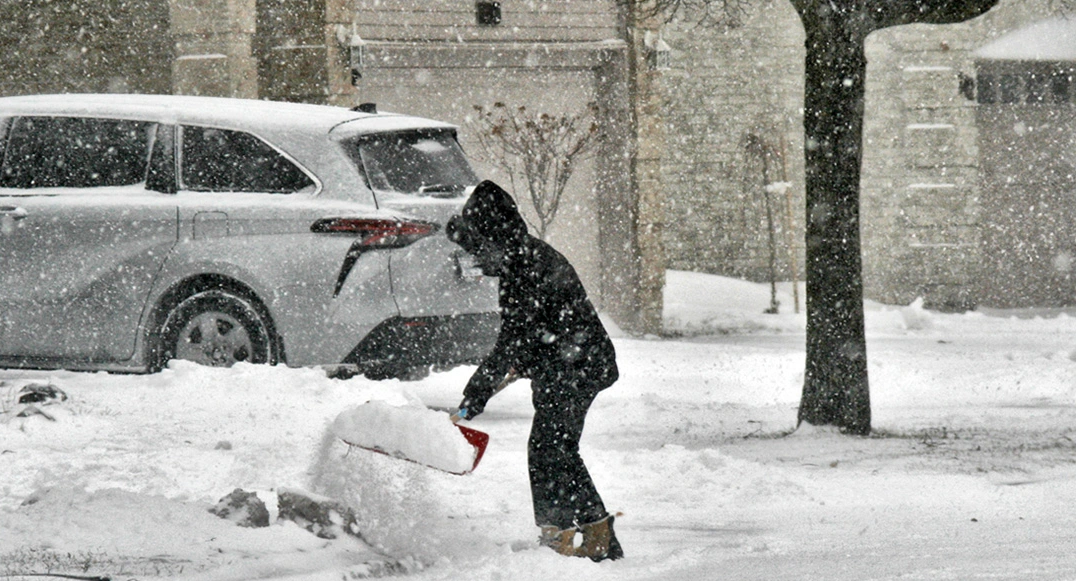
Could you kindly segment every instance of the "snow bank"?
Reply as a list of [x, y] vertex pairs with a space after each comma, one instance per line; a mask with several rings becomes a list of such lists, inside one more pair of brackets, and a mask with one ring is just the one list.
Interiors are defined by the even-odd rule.
[[[805, 295], [802, 281], [797, 296], [790, 283], [778, 283], [778, 291], [775, 297], [779, 304], [778, 314], [762, 314], [772, 307], [769, 287], [745, 281], [717, 277], [702, 273], [668, 270], [663, 297], [664, 304], [663, 315], [664, 328], [667, 333], [687, 336], [740, 334], [757, 332], [784, 333], [802, 332], [805, 327], [803, 304]], [[795, 312], [798, 301], [800, 313]]]
[[[779, 293], [781, 314], [766, 314], [770, 287], [703, 275], [670, 273], [665, 316], [686, 327], [728, 330], [681, 340], [622, 337], [614, 339], [622, 378], [593, 402], [580, 448], [608, 508], [625, 514], [615, 522], [627, 559], [597, 564], [539, 549], [531, 506], [526, 453], [532, 405], [525, 379], [498, 395], [475, 424], [491, 438], [481, 469], [465, 478], [346, 445], [334, 431], [340, 413], [370, 401], [399, 408], [455, 405], [474, 367], [460, 367], [413, 382], [328, 379], [320, 370], [248, 365], [216, 370], [178, 361], [154, 376], [0, 369], [0, 577], [51, 572], [129, 578], [168, 577], [177, 581], [335, 581], [402, 574], [415, 581], [584, 579], [596, 581], [647, 581], [657, 579], [877, 580], [916, 579], [1076, 579], [1076, 556], [1071, 550], [1076, 512], [1076, 378], [1076, 317], [1056, 311], [982, 311], [962, 314], [931, 312], [918, 302], [902, 306], [866, 304], [873, 437], [836, 436], [828, 428], [795, 427], [804, 371], [803, 315], [793, 313], [790, 295]], [[207, 510], [235, 488], [268, 492], [295, 487], [336, 500], [353, 510], [363, 541], [350, 536], [322, 540], [288, 520], [253, 530], [216, 517]], [[70, 396], [43, 415], [18, 416], [10, 401], [30, 382], [55, 384]], [[399, 437], [402, 429], [387, 428], [377, 435]]]
[[340, 414], [333, 423], [332, 430], [339, 438], [350, 444], [364, 448], [377, 450], [399, 458], [403, 458], [448, 472], [460, 474], [468, 472], [473, 468], [477, 450], [450, 421], [447, 413], [418, 406], [394, 406], [382, 401], [371, 401]]
[[302, 572], [332, 563], [339, 567], [362, 560], [374, 560], [383, 558], [356, 539], [346, 536], [330, 541], [316, 537], [290, 522], [263, 528], [244, 528], [210, 514], [207, 505], [110, 488], [91, 492], [73, 486], [59, 486], [35, 492], [17, 510], [0, 512], [0, 573], [35, 571], [44, 562], [51, 563], [56, 570], [121, 572], [125, 575], [207, 577], [215, 581], [226, 581]]

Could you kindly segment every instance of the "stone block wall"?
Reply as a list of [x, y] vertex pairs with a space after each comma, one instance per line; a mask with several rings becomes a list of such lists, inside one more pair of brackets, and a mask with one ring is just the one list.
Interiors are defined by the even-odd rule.
[[[976, 119], [974, 51], [999, 36], [1050, 14], [1054, 7], [1048, 0], [1003, 0], [991, 13], [967, 23], [942, 26], [911, 25], [877, 32], [867, 39], [868, 66], [861, 206], [865, 296], [887, 303], [907, 304], [921, 296], [929, 306], [948, 309], [969, 308], [979, 303], [984, 260], [982, 241], [984, 226], [979, 135]], [[787, 0], [763, 0], [752, 7], [742, 29], [718, 30], [696, 26], [690, 18], [667, 25], [663, 34], [673, 49], [673, 70], [665, 75], [668, 154], [662, 165], [666, 210], [665, 244], [669, 267], [766, 281], [769, 275], [768, 232], [759, 160], [748, 153], [745, 138], [762, 136], [768, 143], [781, 142], [792, 207], [778, 222], [778, 279], [789, 280], [793, 265], [802, 265], [803, 213], [802, 116], [803, 32], [797, 16]]]
[[[664, 39], [672, 48], [671, 68], [664, 76], [667, 153], [662, 164], [666, 221], [664, 241], [669, 268], [712, 273], [763, 281], [770, 278], [768, 201], [775, 233], [778, 280], [802, 279], [803, 227], [803, 157], [802, 152], [803, 32], [792, 6], [786, 0], [763, 0], [754, 5], [742, 28], [720, 30], [696, 25], [689, 14], [663, 28]], [[766, 193], [766, 182], [792, 182], [787, 193]], [[756, 153], [759, 142], [772, 152], [765, 161]]]
[[983, 233], [995, 217], [984, 211], [983, 199], [993, 194], [983, 189], [975, 83], [974, 52], [996, 37], [1051, 13], [1048, 2], [1003, 0], [990, 13], [969, 22], [945, 26], [911, 25], [876, 32], [868, 38], [868, 73], [862, 189], [864, 273], [865, 295], [889, 304], [908, 304], [920, 296], [928, 307], [950, 310], [973, 308], [984, 301], [981, 281], [992, 276], [984, 256]]
[[258, 65], [252, 50], [252, 42], [256, 29], [256, 0], [169, 0], [171, 33], [175, 43], [175, 59], [172, 65], [172, 92], [178, 94], [252, 98], [258, 96]]
[[958, 309], [974, 306], [974, 299], [969, 293], [975, 278], [978, 250], [978, 159], [974, 119], [975, 103], [961, 92], [961, 77], [969, 72], [970, 53], [976, 46], [976, 32], [968, 25], [943, 26], [909, 26], [877, 32], [868, 39], [868, 73], [862, 187], [862, 226], [865, 294], [872, 299], [894, 304], [907, 304], [922, 296], [929, 307]]

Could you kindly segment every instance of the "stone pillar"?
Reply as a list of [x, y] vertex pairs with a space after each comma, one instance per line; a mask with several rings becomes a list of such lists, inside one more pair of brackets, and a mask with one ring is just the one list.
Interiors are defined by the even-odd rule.
[[172, 91], [176, 94], [205, 95], [244, 98], [257, 98], [257, 62], [252, 54], [252, 41], [256, 27], [256, 0], [169, 0], [169, 5], [175, 49], [175, 59], [172, 66]]
[[601, 66], [596, 69], [598, 103], [603, 119], [600, 138], [601, 149], [595, 159], [597, 208], [598, 212], [601, 285], [600, 300], [596, 306], [611, 317], [624, 330], [634, 333], [643, 332], [640, 322], [640, 265], [637, 232], [637, 186], [634, 174], [635, 129], [631, 100], [631, 79], [628, 62], [631, 58], [631, 48], [624, 47], [619, 50], [604, 50]]
[[349, 48], [352, 34], [358, 35], [354, 27], [354, 9], [352, 0], [325, 0], [325, 40], [327, 48], [326, 55], [327, 60], [328, 104], [340, 106], [352, 106], [357, 104], [358, 90], [352, 85]]
[[637, 13], [627, 15], [627, 34], [629, 45], [629, 79], [632, 101], [634, 152], [631, 170], [636, 193], [634, 214], [635, 222], [635, 250], [638, 254], [638, 286], [635, 297], [637, 313], [636, 332], [659, 334], [663, 331], [663, 293], [665, 282], [666, 257], [663, 241], [665, 221], [665, 194], [661, 168], [665, 142], [662, 86], [661, 81], [665, 47], [660, 35], [660, 24], [655, 17], [639, 19]]

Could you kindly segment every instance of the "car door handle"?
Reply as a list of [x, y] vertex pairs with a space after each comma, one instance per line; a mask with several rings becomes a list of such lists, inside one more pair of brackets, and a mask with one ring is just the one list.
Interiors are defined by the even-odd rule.
[[0, 217], [10, 217], [15, 220], [22, 220], [28, 216], [28, 212], [23, 208], [15, 206], [0, 206]]

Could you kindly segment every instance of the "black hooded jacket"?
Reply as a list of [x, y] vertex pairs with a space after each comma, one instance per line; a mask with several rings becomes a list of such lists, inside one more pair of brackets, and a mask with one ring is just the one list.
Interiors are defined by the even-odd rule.
[[544, 242], [528, 234], [526, 225], [510, 195], [493, 182], [483, 181], [475, 190], [459, 215], [449, 222], [447, 230], [449, 237], [474, 256], [486, 275], [499, 277], [499, 302], [501, 317], [501, 330], [496, 344], [467, 384], [463, 396], [468, 418], [480, 413], [498, 385], [512, 368], [520, 375], [561, 391], [585, 393], [590, 396], [614, 383], [618, 377], [614, 348], [573, 267], [560, 253]]

